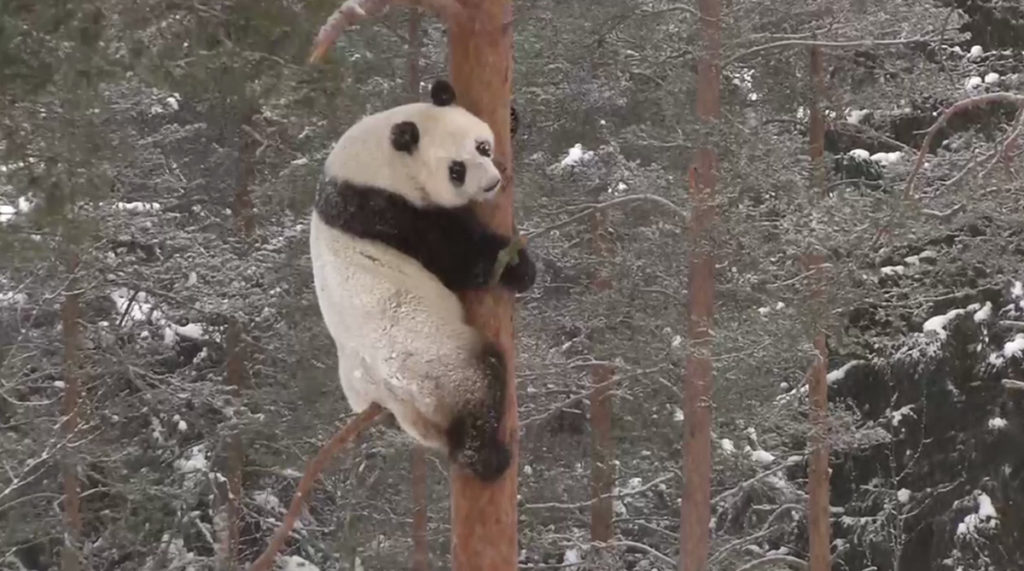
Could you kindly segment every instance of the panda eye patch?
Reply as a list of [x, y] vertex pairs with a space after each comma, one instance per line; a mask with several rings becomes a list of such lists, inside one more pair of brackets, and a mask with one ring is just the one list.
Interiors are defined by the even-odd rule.
[[452, 161], [449, 166], [449, 176], [452, 182], [453, 182], [457, 185], [461, 185], [465, 182], [466, 172], [466, 166], [464, 162], [460, 161]]
[[476, 144], [476, 151], [482, 156], [487, 157], [491, 157], [491, 147], [489, 143], [485, 141], [481, 141]]

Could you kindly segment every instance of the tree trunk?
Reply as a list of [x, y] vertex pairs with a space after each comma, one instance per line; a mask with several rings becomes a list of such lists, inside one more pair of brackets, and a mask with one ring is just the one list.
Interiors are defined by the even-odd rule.
[[[825, 288], [827, 284], [824, 256], [817, 252], [806, 255], [805, 263], [812, 270], [813, 282], [810, 307], [813, 314], [814, 334], [814, 344], [817, 356], [807, 377], [810, 406], [810, 461], [808, 483], [809, 491], [808, 512], [810, 571], [827, 571], [831, 570], [830, 553], [829, 449], [828, 441], [827, 356], [825, 329], [828, 312]], [[824, 193], [825, 185], [824, 144], [824, 121], [821, 106], [825, 95], [823, 65], [821, 47], [811, 46], [811, 73], [814, 86], [811, 112], [810, 151], [815, 188]]]
[[[612, 437], [613, 402], [612, 400], [614, 369], [611, 365], [600, 364], [593, 367], [590, 374], [592, 389], [590, 400], [590, 415], [592, 442], [591, 507], [591, 541], [596, 542], [609, 542], [614, 535], [613, 520], [613, 501], [612, 496], [615, 479], [614, 457], [615, 449]], [[610, 247], [609, 241], [604, 231], [604, 213], [595, 211], [592, 221], [592, 230], [595, 252], [600, 260], [604, 260], [609, 253]], [[600, 268], [592, 284], [592, 288], [597, 292], [605, 291], [611, 288], [611, 283]]]
[[[244, 443], [241, 434], [235, 432], [229, 436], [227, 447], [227, 497], [223, 498], [227, 528], [221, 542], [224, 552], [223, 568], [236, 569], [240, 561], [240, 530], [242, 513], [243, 471], [245, 460]], [[250, 239], [255, 230], [255, 220], [251, 187], [255, 173], [254, 164], [258, 141], [248, 132], [259, 111], [256, 105], [243, 109], [239, 126], [239, 161], [234, 198], [233, 211], [236, 231], [243, 240]], [[227, 361], [226, 381], [236, 398], [242, 399], [245, 386], [246, 359], [244, 342], [245, 328], [241, 319], [233, 316], [229, 322], [226, 339]]]
[[[227, 489], [226, 506], [227, 526], [226, 533], [222, 541], [226, 543], [225, 548], [224, 567], [228, 569], [236, 569], [239, 561], [240, 520], [242, 513], [241, 501], [243, 492], [242, 477], [244, 462], [244, 444], [240, 434], [236, 432], [229, 436], [227, 455]], [[227, 382], [236, 398], [241, 398], [244, 381], [245, 362], [242, 344], [243, 333], [241, 324], [235, 319], [231, 319], [227, 334]]]
[[[491, 288], [485, 291], [470, 292], [462, 296], [468, 322], [497, 344], [508, 362], [507, 397], [504, 415], [503, 437], [511, 452], [511, 465], [506, 474], [494, 483], [485, 484], [467, 472], [453, 467], [451, 472], [452, 548], [452, 568], [456, 571], [514, 571], [518, 562], [517, 521], [518, 422], [514, 369], [515, 357], [513, 296], [502, 288]], [[514, 185], [510, 139], [510, 102], [512, 61], [511, 4], [506, 0], [460, 0], [464, 13], [449, 23], [450, 73], [459, 103], [488, 123], [496, 134], [494, 156], [503, 177], [503, 188], [498, 197], [488, 204], [481, 204], [476, 208], [484, 222], [499, 232], [510, 236], [514, 229], [513, 209]]]
[[429, 545], [427, 539], [427, 525], [428, 521], [427, 514], [427, 462], [425, 449], [421, 446], [415, 445], [412, 450], [412, 491], [413, 513], [413, 531], [412, 535], [413, 543], [412, 571], [429, 571]]
[[[682, 505], [681, 548], [679, 567], [681, 571], [704, 571], [707, 564], [710, 534], [711, 437], [712, 359], [714, 299], [714, 261], [711, 240], [714, 212], [713, 199], [717, 176], [717, 156], [712, 141], [705, 140], [697, 151], [694, 165], [690, 174], [690, 187], [692, 210], [689, 231], [691, 252], [689, 283], [688, 353], [684, 383], [684, 488]], [[698, 65], [697, 114], [707, 134], [709, 125], [717, 121], [720, 109], [720, 87], [721, 13], [719, 0], [698, 0], [702, 52]]]
[[[64, 350], [64, 391], [61, 404], [62, 414], [61, 432], [66, 440], [61, 466], [63, 489], [63, 512], [66, 536], [62, 552], [61, 571], [76, 571], [81, 568], [80, 551], [83, 527], [81, 512], [80, 484], [77, 476], [78, 462], [71, 442], [79, 424], [81, 357], [80, 305], [79, 294], [76, 290], [77, 280], [71, 279], [68, 284], [61, 310], [62, 331]], [[69, 271], [72, 275], [77, 271], [79, 262], [78, 255], [73, 253], [69, 257]]]
[[[413, 507], [413, 527], [412, 532], [413, 546], [412, 571], [429, 571], [429, 545], [427, 539], [428, 468], [426, 450], [418, 445], [414, 445], [412, 450], [411, 465], [411, 492]], [[414, 9], [410, 15], [408, 27], [409, 44], [408, 49], [408, 89], [411, 102], [418, 100], [420, 83], [420, 40], [421, 12]]]

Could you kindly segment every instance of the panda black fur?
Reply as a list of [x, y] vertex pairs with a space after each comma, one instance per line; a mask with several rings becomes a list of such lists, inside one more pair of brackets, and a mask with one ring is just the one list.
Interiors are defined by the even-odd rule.
[[[489, 125], [456, 104], [453, 87], [443, 80], [433, 84], [430, 103], [411, 103], [364, 117], [341, 136], [328, 157], [311, 219], [310, 244], [315, 286], [321, 312], [337, 349], [341, 385], [352, 408], [359, 412], [375, 401], [391, 412], [401, 428], [423, 444], [446, 452], [452, 460], [488, 482], [502, 476], [510, 462], [509, 452], [498, 434], [505, 402], [506, 364], [500, 351], [466, 323], [457, 292], [486, 286], [498, 254], [511, 240], [488, 229], [473, 212], [472, 202], [494, 197], [502, 179], [490, 156], [494, 137]], [[519, 293], [533, 285], [536, 269], [526, 250], [520, 251], [519, 262], [506, 268], [499, 281]]]

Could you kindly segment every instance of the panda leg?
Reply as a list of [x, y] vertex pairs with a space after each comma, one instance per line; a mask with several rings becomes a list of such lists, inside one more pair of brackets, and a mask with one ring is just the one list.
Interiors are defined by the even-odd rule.
[[404, 431], [425, 446], [443, 451], [446, 447], [446, 440], [443, 427], [432, 421], [413, 406], [404, 403], [396, 406], [392, 412], [397, 425]]
[[338, 350], [338, 370], [339, 380], [348, 403], [353, 412], [359, 413], [366, 409], [373, 401], [374, 387], [376, 381], [369, 375], [368, 371], [363, 365], [363, 360], [356, 356], [343, 351]]
[[482, 349], [478, 365], [485, 382], [485, 399], [473, 406], [457, 413], [445, 431], [451, 461], [465, 467], [486, 483], [494, 481], [503, 475], [511, 463], [511, 454], [506, 444], [501, 441], [500, 428], [505, 405], [506, 381], [506, 363], [502, 354], [494, 344], [487, 342]]

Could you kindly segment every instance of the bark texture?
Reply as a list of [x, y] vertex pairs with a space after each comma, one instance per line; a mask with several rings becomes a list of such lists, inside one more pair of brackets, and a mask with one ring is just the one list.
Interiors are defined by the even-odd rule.
[[[814, 344], [817, 355], [807, 377], [809, 393], [811, 431], [809, 441], [811, 450], [808, 483], [808, 512], [810, 571], [827, 571], [831, 569], [830, 550], [829, 465], [827, 378], [828, 356], [825, 333], [827, 310], [825, 264], [824, 256], [816, 252], [810, 252], [805, 259], [805, 263], [812, 272], [812, 286], [810, 309], [813, 314], [814, 334]], [[822, 50], [819, 46], [812, 46], [810, 51], [811, 73], [813, 85], [810, 138], [810, 154], [815, 190], [825, 193], [824, 134], [825, 130], [822, 106], [825, 96]]]
[[[258, 142], [251, 132], [255, 118], [259, 112], [258, 107], [252, 105], [243, 109], [238, 134], [239, 147], [237, 176], [233, 204], [233, 213], [236, 231], [242, 239], [248, 241], [255, 231], [255, 218], [251, 186], [255, 177], [254, 163]], [[222, 569], [236, 569], [240, 560], [240, 531], [242, 514], [243, 474], [245, 459], [244, 441], [237, 432], [228, 436], [227, 453], [227, 497], [223, 499], [226, 518], [226, 529], [221, 541], [223, 557]], [[226, 337], [227, 355], [226, 383], [231, 387], [235, 398], [242, 399], [246, 383], [245, 325], [236, 319], [231, 319]]]
[[682, 505], [681, 548], [679, 567], [681, 571], [703, 571], [707, 566], [709, 539], [711, 467], [711, 402], [713, 385], [712, 336], [714, 305], [714, 261], [711, 237], [714, 214], [713, 198], [717, 177], [717, 154], [712, 142], [707, 139], [720, 113], [720, 93], [721, 9], [719, 0], [699, 0], [701, 55], [698, 63], [697, 114], [704, 131], [704, 140], [697, 151], [690, 177], [692, 209], [689, 231], [691, 254], [689, 277], [689, 312], [688, 327], [689, 343], [684, 384], [684, 488]]
[[[614, 366], [603, 364], [593, 366], [590, 373], [592, 388], [590, 400], [590, 416], [592, 441], [591, 508], [591, 540], [595, 542], [609, 542], [614, 535], [612, 494], [615, 480], [614, 460], [615, 448], [612, 436], [613, 405], [612, 396], [613, 390]], [[595, 252], [599, 259], [604, 259], [610, 254], [611, 244], [605, 231], [605, 212], [594, 212], [592, 222], [592, 233]], [[599, 269], [592, 284], [594, 290], [599, 292], [611, 289], [611, 283], [603, 270]]]
[[[506, 474], [493, 483], [485, 484], [454, 465], [451, 472], [452, 547], [452, 568], [456, 571], [500, 571], [517, 569], [517, 517], [518, 425], [514, 367], [515, 360], [513, 299], [511, 294], [498, 287], [462, 295], [469, 322], [497, 344], [509, 364], [503, 432], [511, 453], [511, 465]], [[479, 206], [479, 213], [486, 224], [509, 236], [514, 230], [513, 208], [514, 190], [509, 110], [511, 87], [512, 60], [511, 5], [507, 0], [461, 0], [461, 15], [449, 21], [450, 73], [459, 104], [480, 117], [490, 125], [496, 135], [494, 156], [503, 177], [502, 189], [496, 200]]]
[[[75, 280], [70, 280], [67, 286], [67, 292], [61, 307], [61, 318], [64, 352], [64, 392], [62, 398], [62, 415], [61, 432], [66, 442], [61, 465], [63, 492], [63, 513], [66, 537], [61, 556], [61, 571], [76, 571], [81, 568], [79, 551], [83, 528], [80, 486], [78, 475], [78, 463], [72, 442], [80, 421], [81, 362], [80, 297]], [[71, 274], [76, 273], [79, 262], [77, 254], [71, 253], [68, 266]]]

